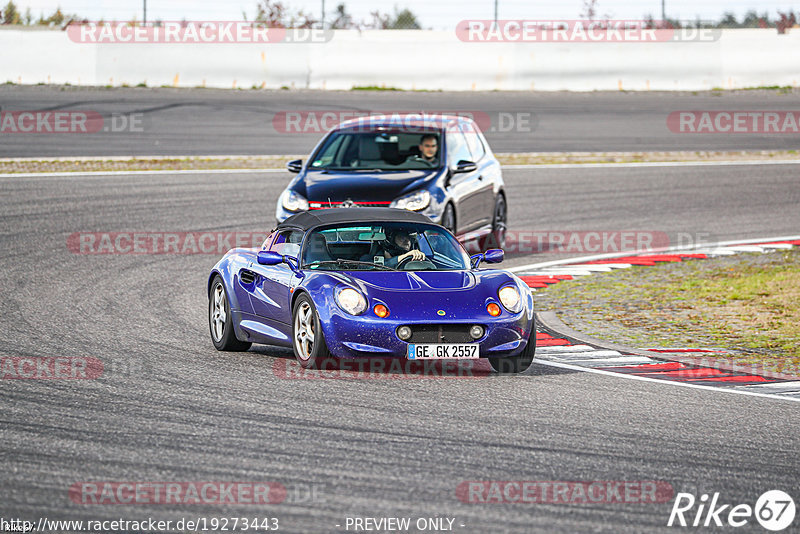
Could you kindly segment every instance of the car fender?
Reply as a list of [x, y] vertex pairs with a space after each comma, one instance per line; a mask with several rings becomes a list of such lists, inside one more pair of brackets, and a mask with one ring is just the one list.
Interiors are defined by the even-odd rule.
[[335, 299], [335, 293], [339, 288], [350, 287], [362, 293], [369, 302], [370, 294], [362, 281], [339, 272], [326, 271], [309, 273], [305, 271], [306, 275], [300, 285], [296, 287], [291, 301], [293, 306], [300, 294], [305, 293], [309, 295], [317, 311], [324, 337], [331, 339], [333, 335], [332, 319], [335, 315], [350, 319], [354, 318], [339, 307]]
[[207, 286], [207, 294], [210, 294], [211, 288], [211, 283], [215, 275], [219, 275], [223, 282], [229, 301], [230, 309], [234, 312], [240, 312], [253, 313], [253, 309], [249, 298], [244, 298], [245, 294], [241, 291], [237, 290], [236, 285], [238, 282], [238, 273], [240, 269], [246, 268], [257, 260], [257, 253], [256, 249], [232, 249], [213, 267], [208, 279]]

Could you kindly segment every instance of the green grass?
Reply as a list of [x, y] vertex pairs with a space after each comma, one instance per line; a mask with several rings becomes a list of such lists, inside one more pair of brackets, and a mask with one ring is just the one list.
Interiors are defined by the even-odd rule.
[[797, 375], [800, 368], [800, 250], [796, 249], [766, 254], [741, 254], [729, 257], [663, 264], [652, 267], [634, 267], [557, 284], [535, 294], [538, 308], [555, 310], [568, 325], [599, 338], [639, 347], [686, 347], [731, 349], [740, 362], [760, 364], [769, 369]]
[[403, 91], [403, 90], [395, 87], [387, 86], [368, 85], [366, 86], [354, 86], [350, 89], [353, 91]]
[[790, 93], [795, 89], [791, 86], [780, 86], [774, 85], [772, 86], [765, 86], [747, 87], [743, 89], [747, 91], [754, 90], [766, 90], [775, 91], [783, 94]]
[[762, 90], [773, 91], [777, 92], [781, 94], [785, 94], [793, 92], [796, 88], [789, 86], [783, 86], [774, 85], [770, 86], [754, 86], [735, 89], [726, 89], [719, 87], [714, 87], [710, 90], [714, 93], [719, 93], [729, 91], [751, 91]]

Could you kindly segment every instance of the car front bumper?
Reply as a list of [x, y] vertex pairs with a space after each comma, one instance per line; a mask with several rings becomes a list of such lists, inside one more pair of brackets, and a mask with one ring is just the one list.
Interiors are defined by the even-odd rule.
[[[400, 339], [395, 332], [398, 327], [404, 325], [437, 324], [430, 321], [408, 321], [376, 318], [362, 316], [350, 317], [336, 314], [332, 317], [330, 322], [322, 327], [328, 349], [334, 355], [341, 358], [381, 357], [407, 358], [408, 345], [414, 341], [407, 342]], [[442, 324], [482, 325], [485, 329], [484, 337], [471, 342], [479, 344], [480, 358], [506, 357], [518, 355], [526, 348], [530, 335], [535, 335], [533, 316], [524, 312], [506, 318], [489, 321], [484, 319], [449, 321], [442, 321]]]
[[[443, 205], [434, 205], [432, 204], [420, 212], [430, 218], [432, 222], [440, 225], [444, 210]], [[301, 212], [292, 212], [285, 209], [282, 205], [278, 204], [276, 208], [276, 212], [275, 217], [278, 224], [284, 221], [291, 216]]]

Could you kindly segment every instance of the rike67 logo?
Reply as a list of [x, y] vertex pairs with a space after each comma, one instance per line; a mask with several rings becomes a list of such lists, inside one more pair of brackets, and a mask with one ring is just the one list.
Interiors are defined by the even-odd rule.
[[747, 504], [734, 505], [720, 502], [720, 496], [718, 492], [713, 494], [709, 500], [709, 494], [702, 494], [698, 500], [692, 493], [677, 493], [667, 526], [696, 527], [724, 526], [733, 527], [739, 527], [747, 525], [754, 517], [761, 526], [770, 531], [782, 531], [791, 525], [795, 519], [796, 508], [793, 499], [786, 493], [780, 490], [771, 490], [762, 494], [756, 501], [754, 506]]

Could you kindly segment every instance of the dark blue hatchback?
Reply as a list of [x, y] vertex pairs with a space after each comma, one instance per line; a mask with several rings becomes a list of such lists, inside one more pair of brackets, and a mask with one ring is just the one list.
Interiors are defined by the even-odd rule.
[[407, 114], [388, 117], [363, 117], [344, 122], [329, 132], [318, 144], [307, 161], [295, 160], [288, 163], [288, 170], [297, 174], [280, 196], [275, 210], [278, 223], [299, 212], [342, 207], [392, 207], [418, 212], [448, 229], [462, 241], [490, 237], [489, 243], [501, 247], [505, 244], [507, 205], [500, 165], [474, 121], [464, 116]]

